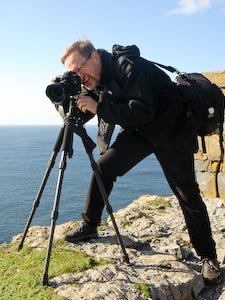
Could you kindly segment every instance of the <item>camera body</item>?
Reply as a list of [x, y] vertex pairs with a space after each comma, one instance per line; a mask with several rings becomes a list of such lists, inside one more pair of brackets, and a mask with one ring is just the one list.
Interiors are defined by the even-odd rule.
[[64, 102], [71, 96], [76, 96], [80, 94], [81, 92], [81, 82], [80, 78], [76, 73], [72, 72], [66, 72], [61, 76], [63, 77], [57, 77], [55, 82], [54, 83], [47, 86], [46, 90], [46, 94], [53, 104], [59, 105], [63, 105]]

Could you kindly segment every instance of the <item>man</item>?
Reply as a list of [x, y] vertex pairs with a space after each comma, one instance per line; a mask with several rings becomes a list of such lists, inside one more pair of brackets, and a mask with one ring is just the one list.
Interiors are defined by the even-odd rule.
[[[187, 122], [187, 117], [182, 109], [182, 105], [178, 100], [177, 87], [166, 74], [152, 63], [140, 57], [139, 49], [135, 46], [122, 47], [114, 44], [113, 55], [102, 49], [96, 50], [89, 40], [81, 40], [70, 45], [63, 54], [61, 60], [67, 70], [76, 73], [80, 76], [82, 84], [88, 91], [86, 95], [80, 95], [76, 105], [84, 113], [98, 115], [99, 125], [104, 124], [110, 128], [110, 124], [118, 124], [122, 128], [114, 143], [108, 148], [106, 144], [101, 144], [101, 150], [103, 154], [97, 162], [107, 194], [109, 195], [118, 176], [122, 176], [148, 155], [154, 153], [161, 165], [170, 186], [179, 201], [186, 223], [192, 244], [203, 262], [202, 273], [207, 283], [219, 283], [221, 279], [214, 241], [212, 236], [208, 214], [204, 203], [200, 195], [199, 187], [195, 180], [193, 153], [196, 149], [196, 136], [190, 132], [185, 137], [182, 130]], [[83, 241], [98, 236], [97, 228], [100, 223], [104, 203], [94, 175], [91, 180], [83, 214], [83, 222], [65, 236], [65, 240], [72, 242]]]

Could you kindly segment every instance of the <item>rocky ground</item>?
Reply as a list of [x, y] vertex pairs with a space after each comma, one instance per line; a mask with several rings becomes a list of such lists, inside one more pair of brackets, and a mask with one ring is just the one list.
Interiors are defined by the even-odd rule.
[[[213, 234], [217, 244], [218, 257], [223, 275], [223, 282], [217, 286], [205, 287], [200, 271], [201, 265], [190, 242], [183, 217], [175, 197], [164, 197], [145, 195], [133, 202], [127, 207], [118, 211], [114, 215], [126, 249], [124, 253], [119, 245], [110, 219], [99, 228], [99, 238], [85, 243], [67, 244], [67, 248], [85, 252], [96, 257], [109, 259], [110, 263], [100, 267], [77, 274], [66, 274], [50, 280], [55, 292], [65, 297], [69, 300], [106, 300], [110, 299], [133, 300], [149, 299], [156, 300], [188, 300], [192, 299], [203, 300], [225, 300], [225, 244], [224, 240], [225, 234], [225, 199], [204, 199], [210, 216]], [[49, 228], [33, 226], [29, 230], [25, 242], [33, 247], [46, 247]], [[65, 232], [73, 225], [72, 221], [68, 223], [56, 226], [54, 238], [59, 240]], [[149, 291], [149, 296], [144, 296], [138, 288], [141, 284], [147, 286]], [[126, 253], [129, 258], [130, 264], [122, 261]], [[13, 238], [12, 242], [21, 240], [20, 234]]]

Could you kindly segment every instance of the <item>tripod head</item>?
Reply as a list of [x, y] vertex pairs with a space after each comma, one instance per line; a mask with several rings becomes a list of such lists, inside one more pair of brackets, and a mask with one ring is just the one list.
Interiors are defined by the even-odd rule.
[[86, 152], [88, 153], [92, 152], [96, 145], [93, 140], [89, 137], [85, 128], [83, 119], [82, 118], [80, 111], [77, 106], [76, 103], [78, 99], [79, 95], [75, 95], [77, 96], [70, 96], [69, 109], [64, 120], [64, 125], [66, 126], [73, 132], [80, 136], [82, 140], [85, 147]]
[[[81, 127], [85, 126], [84, 125], [84, 122], [81, 115], [80, 111], [77, 106], [77, 102], [79, 95], [78, 93], [77, 95], [69, 97], [69, 104], [68, 111], [65, 118], [66, 119], [68, 119], [72, 122], [74, 126]], [[65, 122], [65, 120], [64, 119], [64, 124]]]

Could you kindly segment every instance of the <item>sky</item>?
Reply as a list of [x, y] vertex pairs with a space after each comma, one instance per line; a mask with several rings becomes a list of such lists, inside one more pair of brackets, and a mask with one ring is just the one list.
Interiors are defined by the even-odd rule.
[[224, 38], [225, 18], [225, 0], [141, 0], [137, 1], [131, 0], [116, 0], [112, 1], [100, 0], [92, 1], [70, 0], [64, 1], [60, 0], [0, 0], [0, 36], [1, 40], [0, 57], [0, 125], [33, 125], [46, 124], [53, 125], [63, 124], [61, 119], [45, 92], [46, 88], [53, 76], [60, 75], [66, 71], [60, 60], [61, 55], [66, 47], [75, 41], [84, 38], [90, 39], [96, 48], [102, 48], [110, 52], [114, 44], [129, 45], [135, 44], [139, 47], [141, 54], [146, 59], [175, 67], [181, 71], [192, 72], [216, 71], [225, 70], [225, 42]]

